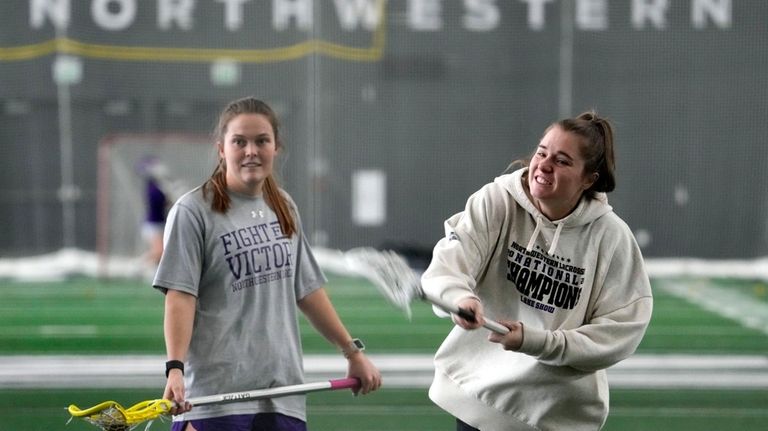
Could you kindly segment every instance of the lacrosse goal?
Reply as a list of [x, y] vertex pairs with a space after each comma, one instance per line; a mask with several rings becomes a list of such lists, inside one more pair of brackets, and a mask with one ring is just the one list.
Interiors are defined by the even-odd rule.
[[106, 137], [100, 141], [98, 151], [97, 226], [98, 273], [105, 278], [142, 276], [144, 244], [141, 231], [147, 205], [145, 195], [147, 176], [147, 164], [151, 161], [154, 165], [152, 174], [160, 177], [158, 183], [170, 203], [189, 190], [203, 183], [213, 170], [216, 161], [215, 148], [210, 137], [204, 135], [182, 134], [119, 134]]

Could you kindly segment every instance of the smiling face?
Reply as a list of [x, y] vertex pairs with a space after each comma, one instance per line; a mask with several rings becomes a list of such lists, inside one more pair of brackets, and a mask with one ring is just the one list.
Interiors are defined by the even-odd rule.
[[585, 173], [584, 168], [585, 164], [580, 145], [579, 137], [572, 133], [566, 132], [558, 126], [552, 126], [541, 140], [535, 153], [529, 165], [528, 178], [528, 187], [534, 202], [543, 214], [551, 220], [558, 220], [569, 214], [577, 205], [584, 191], [592, 185], [597, 177], [596, 173]]
[[227, 188], [236, 192], [252, 196], [261, 196], [264, 180], [273, 173], [273, 162], [278, 150], [273, 128], [268, 118], [261, 114], [239, 114], [231, 119], [226, 126], [226, 132], [221, 140], [217, 143], [219, 156], [226, 164], [226, 176]]

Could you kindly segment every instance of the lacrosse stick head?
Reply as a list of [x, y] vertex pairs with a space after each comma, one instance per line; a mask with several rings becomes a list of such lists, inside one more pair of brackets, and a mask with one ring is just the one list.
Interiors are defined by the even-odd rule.
[[118, 403], [113, 401], [106, 401], [87, 409], [82, 410], [73, 404], [68, 407], [68, 411], [72, 417], [80, 418], [100, 428], [105, 431], [127, 431], [132, 429], [140, 423], [147, 421], [153, 420], [163, 415], [169, 414], [172, 406], [171, 400], [157, 399], [140, 402], [126, 409]]
[[378, 250], [366, 247], [349, 250], [345, 254], [349, 267], [357, 274], [367, 279], [393, 304], [404, 311], [410, 320], [411, 310], [410, 305], [413, 300], [423, 296], [419, 277], [402, 256], [392, 250]]

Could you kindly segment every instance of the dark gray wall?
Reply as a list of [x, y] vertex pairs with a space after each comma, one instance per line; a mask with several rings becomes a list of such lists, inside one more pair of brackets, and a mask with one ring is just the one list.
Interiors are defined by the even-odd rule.
[[[766, 254], [766, 157], [764, 129], [768, 121], [768, 32], [768, 3], [760, 0], [676, 0], [663, 15], [666, 25], [632, 25], [633, 1], [609, 1], [604, 28], [587, 30], [576, 17], [586, 2], [556, 1], [545, 3], [543, 28], [536, 28], [529, 1], [388, 1], [385, 7], [386, 24], [380, 32], [341, 29], [334, 2], [314, 2], [313, 29], [276, 29], [271, 17], [280, 0], [244, 3], [244, 26], [236, 32], [225, 29], [223, 3], [198, 0], [190, 30], [157, 28], [158, 1], [125, 2], [137, 4], [137, 15], [128, 28], [109, 32], [93, 20], [89, 1], [72, 1], [66, 37], [80, 44], [60, 47], [83, 61], [83, 81], [70, 87], [76, 187], [82, 191], [76, 203], [75, 247], [94, 250], [96, 242], [97, 143], [105, 136], [117, 133], [209, 133], [224, 102], [245, 95], [255, 95], [272, 103], [282, 116], [288, 156], [281, 174], [284, 185], [299, 203], [308, 235], [326, 231], [327, 245], [337, 248], [393, 243], [429, 247], [442, 235], [442, 220], [461, 209], [468, 195], [503, 171], [510, 162], [531, 152], [544, 128], [567, 110], [570, 115], [593, 107], [614, 121], [617, 129], [619, 185], [609, 200], [634, 230], [651, 236], [643, 248], [646, 256], [751, 257]], [[0, 3], [0, 191], [0, 255], [15, 256], [48, 252], [65, 246], [62, 204], [56, 192], [61, 183], [59, 99], [51, 71], [56, 52], [43, 46], [57, 34], [50, 18], [37, 28], [30, 17], [35, 1], [17, 0]], [[381, 227], [360, 227], [351, 222], [351, 173], [365, 167], [387, 171], [387, 220]], [[235, 48], [265, 55], [244, 60], [240, 84], [233, 87], [214, 86], [210, 79], [210, 61], [174, 59], [183, 48], [215, 57]], [[439, 4], [440, 29], [420, 30], [410, 22], [415, 5]], [[496, 12], [498, 19], [489, 31], [471, 31], [464, 22], [478, 4]], [[296, 46], [307, 41], [319, 41], [306, 52], [284, 60], [261, 50]], [[159, 47], [172, 49], [155, 58], [129, 59], [126, 53], [137, 48], [144, 55]], [[572, 49], [572, 63], [561, 63], [562, 48]], [[316, 176], [312, 167], [319, 159], [327, 169]], [[715, 10], [698, 23], [696, 10]], [[112, 2], [108, 13], [120, 14], [120, 2]], [[573, 83], [568, 92], [560, 85], [564, 75]], [[727, 10], [727, 21], [718, 21], [722, 10]], [[114, 59], [104, 52], [123, 53]]]

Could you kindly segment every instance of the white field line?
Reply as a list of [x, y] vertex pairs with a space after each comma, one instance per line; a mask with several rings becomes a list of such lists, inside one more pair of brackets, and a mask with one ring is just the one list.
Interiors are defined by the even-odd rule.
[[684, 280], [664, 281], [656, 285], [666, 292], [686, 300], [716, 314], [737, 322], [745, 327], [755, 329], [768, 335], [768, 305], [738, 290], [719, 287], [703, 279], [697, 280]]
[[[164, 372], [164, 357], [148, 355], [134, 356], [4, 356], [0, 357], [0, 388], [156, 388], [160, 392], [165, 383]], [[610, 386], [616, 388], [700, 389], [768, 389], [768, 357], [760, 356], [647, 355], [636, 355], [607, 370]], [[431, 382], [434, 370], [431, 355], [390, 354], [386, 355], [371, 355], [371, 359], [381, 370], [386, 386], [394, 388], [427, 388]], [[346, 371], [346, 362], [340, 355], [306, 355], [304, 364], [307, 382], [343, 377]]]
[[[70, 248], [64, 248], [57, 251], [45, 254], [16, 258], [0, 258], [0, 278], [22, 281], [49, 281], [64, 280], [67, 276], [80, 275], [97, 277], [101, 275], [100, 270], [101, 266], [98, 255], [92, 251]], [[692, 258], [671, 259], [667, 258], [646, 258], [646, 266], [651, 277], [672, 277], [685, 276], [742, 278], [768, 281], [768, 256], [753, 259], [731, 260], [711, 260]], [[353, 267], [341, 250], [313, 247], [313, 251], [320, 265], [324, 270], [343, 275], [357, 275], [359, 269]], [[140, 275], [141, 258], [136, 256], [112, 256], [107, 260], [108, 273], [115, 277], [135, 277]]]

